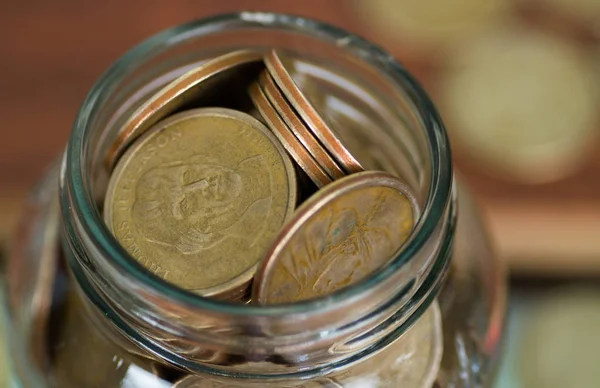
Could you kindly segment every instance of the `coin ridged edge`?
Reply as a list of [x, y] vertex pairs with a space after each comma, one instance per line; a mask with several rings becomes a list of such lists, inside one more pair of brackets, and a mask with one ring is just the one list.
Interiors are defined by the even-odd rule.
[[323, 147], [313, 134], [304, 124], [279, 90], [268, 71], [262, 71], [259, 77], [259, 81], [265, 94], [286, 124], [307, 150], [328, 174], [333, 180], [341, 178], [347, 175], [338, 165], [337, 163]]
[[324, 171], [286, 125], [275, 109], [269, 101], [259, 84], [256, 82], [250, 86], [249, 91], [250, 96], [257, 109], [271, 128], [273, 134], [280, 140], [284, 147], [296, 162], [306, 173], [315, 184], [320, 188], [332, 182], [332, 178]]
[[302, 119], [313, 133], [330, 153], [349, 174], [364, 171], [362, 166], [346, 148], [338, 137], [330, 128], [300, 89], [284, 66], [277, 51], [272, 49], [266, 56], [264, 60], [267, 68], [273, 79], [286, 97], [288, 101], [300, 115]]

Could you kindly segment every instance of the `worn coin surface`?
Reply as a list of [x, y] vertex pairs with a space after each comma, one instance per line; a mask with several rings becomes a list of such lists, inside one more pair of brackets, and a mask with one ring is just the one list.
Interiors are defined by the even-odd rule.
[[313, 133], [339, 164], [347, 173], [352, 173], [359, 172], [364, 170], [359, 162], [346, 147], [334, 131], [326, 122], [300, 89], [292, 77], [284, 64], [286, 56], [281, 51], [272, 50], [265, 58], [265, 64], [273, 79], [287, 99]]
[[258, 262], [270, 245], [274, 236], [295, 209], [297, 190], [294, 169], [291, 161], [277, 140], [264, 125], [249, 115], [238, 111], [221, 108], [202, 108], [179, 113], [157, 124], [146, 132], [121, 158], [111, 177], [104, 208], [106, 224], [133, 258], [157, 276], [188, 290], [207, 296], [227, 297], [228, 292], [238, 292], [243, 285], [250, 282]]
[[326, 295], [361, 280], [393, 258], [411, 233], [417, 212], [416, 204], [407, 187], [396, 177], [385, 172], [369, 171], [347, 176], [330, 184], [308, 199], [295, 213], [294, 217], [279, 234], [274, 245], [261, 262], [253, 283], [253, 302], [260, 304], [275, 304], [296, 302]]
[[331, 178], [335, 180], [347, 175], [338, 165], [335, 160], [331, 157], [308, 128], [304, 124], [292, 107], [284, 97], [267, 71], [263, 71], [260, 75], [260, 84], [267, 97], [286, 124], [323, 169]]
[[249, 89], [250, 96], [257, 109], [271, 130], [280, 141], [299, 166], [303, 169], [316, 186], [320, 188], [330, 183], [332, 179], [321, 167], [319, 163], [314, 159], [298, 139], [287, 126], [268, 99], [266, 95], [258, 83], [253, 83]]
[[[111, 172], [118, 159], [129, 145], [155, 123], [185, 107], [192, 102], [198, 107], [209, 102], [212, 97], [223, 88], [225, 84], [239, 81], [240, 77], [249, 81], [257, 76], [259, 72], [264, 66], [261, 53], [249, 50], [239, 50], [215, 58], [184, 74], [160, 90], [134, 112], [124, 125], [108, 152], [105, 162], [107, 169]], [[246, 88], [242, 86], [241, 93]]]

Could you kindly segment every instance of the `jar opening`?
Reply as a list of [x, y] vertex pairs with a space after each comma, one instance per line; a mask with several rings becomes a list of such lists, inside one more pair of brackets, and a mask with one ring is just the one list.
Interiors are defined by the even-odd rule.
[[[237, 14], [222, 15], [169, 29], [145, 41], [126, 54], [107, 70], [90, 92], [77, 116], [66, 153], [61, 200], [63, 216], [67, 223], [73, 223], [81, 232], [89, 249], [102, 256], [110, 258], [111, 271], [127, 279], [149, 295], [157, 295], [193, 309], [208, 310], [229, 315], [261, 317], [310, 314], [316, 310], [326, 311], [334, 306], [349, 305], [365, 291], [386, 282], [417, 254], [432, 237], [446, 216], [452, 188], [452, 169], [449, 144], [442, 122], [431, 101], [417, 81], [386, 52], [363, 39], [341, 29], [319, 22], [295, 16], [255, 12], [244, 12]], [[428, 143], [428, 155], [430, 170], [429, 187], [421, 214], [413, 233], [398, 255], [385, 266], [356, 284], [342, 289], [328, 296], [287, 305], [262, 306], [234, 305], [201, 297], [157, 278], [135, 261], [117, 242], [105, 225], [92, 193], [85, 188], [90, 186], [90, 149], [86, 138], [90, 136], [100, 100], [108, 94], [117, 93], [120, 80], [136, 71], [140, 64], [153, 56], [166, 45], [231, 26], [283, 28], [298, 34], [314, 37], [340, 47], [355, 57], [384, 72], [391, 82], [391, 87], [405, 94], [418, 121], [424, 130]]]

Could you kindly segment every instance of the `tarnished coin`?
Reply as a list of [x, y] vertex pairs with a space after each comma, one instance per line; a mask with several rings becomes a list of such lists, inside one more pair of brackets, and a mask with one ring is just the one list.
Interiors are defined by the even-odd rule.
[[289, 153], [315, 184], [319, 188], [331, 183], [332, 179], [320, 166], [319, 164], [309, 153], [286, 125], [268, 99], [258, 83], [255, 83], [250, 86], [249, 91], [250, 96], [257, 109], [264, 119], [267, 124]]
[[[193, 101], [196, 108], [211, 101], [210, 100], [226, 83], [237, 80], [241, 77], [249, 82], [258, 75], [259, 71], [264, 67], [261, 53], [248, 50], [240, 50], [217, 57], [186, 73], [164, 87], [134, 112], [124, 125], [118, 137], [109, 150], [105, 162], [107, 168], [110, 172], [116, 164], [118, 159], [129, 145], [155, 123], [185, 107]], [[241, 93], [246, 86], [242, 86]]]
[[298, 116], [281, 93], [272, 78], [267, 71], [263, 71], [259, 78], [261, 87], [272, 105], [277, 111], [286, 124], [302, 144], [333, 180], [339, 179], [347, 174], [338, 166], [336, 162], [327, 152]]
[[350, 174], [364, 170], [360, 163], [356, 159], [348, 150], [330, 126], [324, 121], [322, 117], [302, 92], [284, 65], [281, 57], [285, 58], [284, 54], [278, 51], [272, 50], [265, 58], [265, 64], [274, 81], [279, 87], [289, 102], [298, 113], [302, 119], [327, 150], [345, 171]]
[[105, 202], [105, 221], [118, 240], [137, 261], [157, 276], [183, 288], [203, 295], [228, 298], [230, 293], [238, 293], [245, 284], [249, 284], [257, 265], [272, 242], [273, 237], [295, 209], [297, 190], [294, 169], [291, 161], [277, 140], [264, 125], [249, 115], [238, 111], [221, 108], [202, 108], [177, 114], [151, 127], [121, 158], [111, 177]]
[[290, 303], [326, 295], [360, 280], [392, 259], [411, 233], [417, 212], [415, 202], [408, 189], [399, 179], [388, 173], [369, 171], [350, 175], [332, 183], [308, 199], [295, 213], [293, 218], [280, 233], [274, 245], [261, 262], [253, 283], [252, 298], [254, 303], [263, 304]]

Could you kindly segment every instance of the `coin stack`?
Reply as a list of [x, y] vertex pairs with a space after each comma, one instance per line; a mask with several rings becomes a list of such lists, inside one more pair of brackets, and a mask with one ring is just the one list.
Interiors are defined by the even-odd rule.
[[236, 303], [274, 304], [291, 303], [326, 295], [360, 280], [392, 259], [410, 235], [418, 212], [414, 195], [400, 178], [384, 171], [367, 171], [345, 146], [334, 126], [327, 122], [306, 97], [288, 69], [294, 54], [279, 50], [267, 52], [240, 50], [214, 58], [174, 80], [155, 94], [129, 117], [106, 156], [105, 164], [111, 175], [104, 206], [104, 218], [111, 232], [135, 260], [156, 276], [181, 288], [199, 295]]

